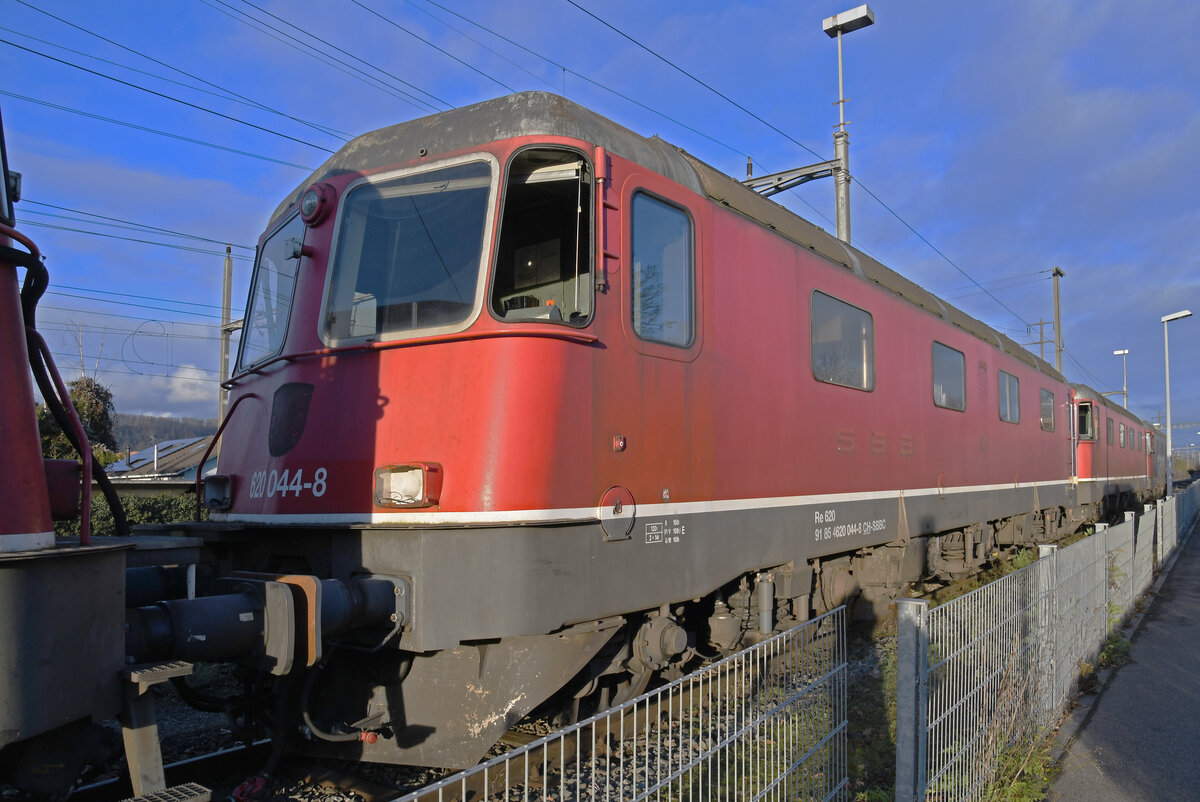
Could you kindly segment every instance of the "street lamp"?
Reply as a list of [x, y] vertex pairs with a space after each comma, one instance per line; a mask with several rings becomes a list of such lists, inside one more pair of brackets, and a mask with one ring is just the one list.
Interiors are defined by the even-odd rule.
[[1172, 321], [1192, 316], [1191, 310], [1183, 310], [1161, 317], [1164, 333], [1164, 352], [1165, 374], [1166, 406], [1167, 461], [1166, 494], [1170, 498], [1173, 494], [1173, 486], [1174, 476], [1173, 467], [1172, 434], [1170, 395], [1169, 355], [1169, 348], [1167, 324]]
[[1122, 350], [1114, 350], [1113, 355], [1122, 355], [1123, 371], [1123, 389], [1122, 393], [1123, 397], [1123, 405], [1127, 410], [1128, 406], [1126, 359], [1129, 352], [1128, 348]]
[[834, 161], [839, 166], [834, 170], [836, 203], [836, 222], [838, 239], [850, 244], [850, 225], [848, 147], [848, 134], [845, 129], [844, 105], [846, 101], [844, 95], [842, 51], [842, 35], [874, 24], [874, 12], [866, 4], [824, 19], [821, 27], [832, 38], [836, 38], [838, 47], [839, 123], [834, 135], [835, 156]]

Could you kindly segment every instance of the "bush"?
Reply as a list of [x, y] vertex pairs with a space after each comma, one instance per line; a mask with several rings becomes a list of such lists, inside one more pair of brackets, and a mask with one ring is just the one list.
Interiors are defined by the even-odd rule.
[[[165, 494], [151, 497], [127, 497], [120, 499], [130, 526], [142, 524], [160, 524], [196, 520], [196, 510], [195, 497], [190, 494], [184, 495]], [[91, 533], [96, 536], [112, 536], [117, 534], [115, 522], [110, 508], [102, 495], [94, 494], [92, 502]], [[81, 521], [77, 518], [72, 520], [56, 522], [55, 531], [58, 536], [79, 536]], [[207, 511], [202, 505], [200, 520], [207, 520]]]

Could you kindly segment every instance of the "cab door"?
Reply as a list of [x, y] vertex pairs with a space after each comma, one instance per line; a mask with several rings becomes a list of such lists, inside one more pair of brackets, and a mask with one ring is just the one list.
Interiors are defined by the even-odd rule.
[[1094, 405], [1090, 400], [1079, 399], [1074, 406], [1075, 411], [1072, 435], [1075, 446], [1075, 476], [1081, 479], [1093, 478], [1094, 474], [1093, 460], [1096, 437], [1096, 423]]

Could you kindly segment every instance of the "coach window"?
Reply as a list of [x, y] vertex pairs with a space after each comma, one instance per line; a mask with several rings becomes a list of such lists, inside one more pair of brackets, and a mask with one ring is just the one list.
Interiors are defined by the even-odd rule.
[[684, 211], [644, 193], [636, 193], [632, 204], [632, 321], [634, 330], [641, 339], [687, 348], [693, 341], [693, 260], [691, 220]]
[[936, 406], [957, 411], [965, 411], [965, 358], [962, 352], [935, 341], [932, 350], [933, 384], [933, 398]]
[[1020, 419], [1019, 388], [1019, 379], [1015, 376], [1004, 371], [999, 371], [999, 385], [998, 389], [999, 405], [999, 412], [1001, 420], [1012, 423], [1019, 423]]
[[811, 343], [813, 376], [819, 381], [871, 392], [874, 387], [873, 319], [869, 312], [815, 290], [811, 299]]
[[1042, 429], [1052, 433], [1055, 429], [1055, 398], [1052, 392], [1044, 388], [1040, 389], [1040, 419]]
[[1110, 446], [1114, 445], [1114, 421], [1109, 417], [1106, 421], [1107, 425], [1107, 444]]
[[592, 312], [591, 235], [592, 182], [585, 162], [573, 151], [537, 149], [520, 152], [510, 164], [490, 307], [495, 316], [506, 321], [541, 321], [582, 326], [588, 322]]

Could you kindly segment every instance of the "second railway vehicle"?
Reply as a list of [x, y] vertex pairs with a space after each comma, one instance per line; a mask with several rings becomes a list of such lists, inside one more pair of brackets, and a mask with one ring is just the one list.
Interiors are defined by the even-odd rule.
[[[670, 144], [638, 135], [566, 99], [525, 92], [361, 135], [328, 160], [279, 206], [260, 242], [215, 476], [204, 482], [210, 522], [175, 528], [204, 539], [203, 560], [223, 583], [262, 582], [290, 593], [264, 602], [268, 626], [231, 634], [227, 612], [183, 599], [135, 613], [136, 657], [234, 658], [251, 648], [264, 671], [279, 675], [281, 726], [300, 751], [374, 761], [469, 766], [520, 717], [548, 703], [575, 715], [628, 698], [656, 675], [679, 673], [699, 653], [721, 653], [848, 600], [878, 614], [912, 582], [963, 577], [1000, 552], [1060, 538], [1162, 491], [1163, 449], [1152, 427], [886, 267]], [[179, 629], [208, 633], [205, 649], [185, 645]]]

